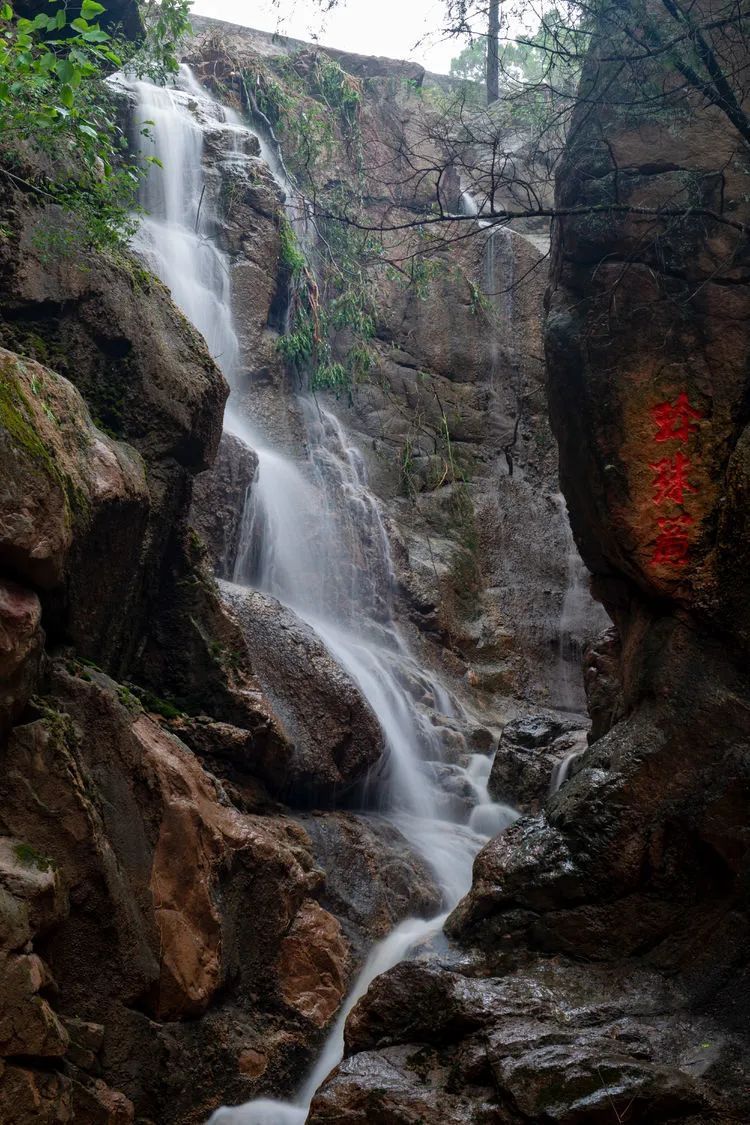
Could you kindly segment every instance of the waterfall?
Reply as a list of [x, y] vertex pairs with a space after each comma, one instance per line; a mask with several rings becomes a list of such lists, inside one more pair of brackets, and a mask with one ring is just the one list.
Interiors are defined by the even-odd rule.
[[[151, 120], [153, 141], [141, 137], [142, 151], [159, 157], [145, 181], [142, 201], [146, 211], [135, 244], [204, 338], [232, 387], [226, 426], [256, 450], [259, 468], [245, 505], [234, 583], [270, 593], [311, 626], [369, 703], [382, 728], [389, 757], [376, 783], [379, 806], [433, 870], [448, 911], [470, 887], [472, 859], [490, 834], [508, 826], [518, 814], [492, 802], [486, 789], [491, 761], [485, 755], [467, 755], [467, 765], [459, 765], [445, 756], [443, 732], [451, 719], [461, 718], [462, 709], [435, 673], [420, 664], [399, 629], [394, 605], [395, 579], [388, 538], [377, 500], [369, 490], [363, 459], [334, 414], [302, 395], [299, 404], [306, 431], [306, 455], [296, 461], [273, 447], [236, 405], [240, 354], [231, 314], [231, 262], [201, 231], [216, 218], [211, 190], [202, 168], [203, 128], [226, 130], [228, 148], [241, 158], [244, 141], [254, 135], [233, 112], [217, 104], [183, 65], [175, 88], [160, 89], [146, 82], [129, 83], [137, 99], [139, 120]], [[242, 1107], [218, 1110], [211, 1121], [225, 1125], [296, 1125], [304, 1121], [312, 1095], [343, 1053], [343, 1028], [348, 1013], [373, 979], [441, 930], [445, 913], [436, 918], [405, 920], [372, 950], [329, 1035], [321, 1056], [292, 1103], [257, 1100]], [[280, 182], [285, 198], [293, 196], [289, 184]], [[279, 160], [270, 163], [272, 173], [281, 176]]]
[[[561, 493], [553, 498], [559, 511], [566, 545], [566, 585], [558, 625], [558, 668], [556, 705], [562, 710], [579, 713], [585, 712], [586, 704], [580, 665], [583, 658], [583, 637], [596, 634], [597, 626], [601, 631], [610, 623], [602, 606], [594, 601], [588, 589], [589, 574], [578, 552], [569, 522], [565, 499]], [[558, 780], [560, 785], [565, 780], [567, 773]]]

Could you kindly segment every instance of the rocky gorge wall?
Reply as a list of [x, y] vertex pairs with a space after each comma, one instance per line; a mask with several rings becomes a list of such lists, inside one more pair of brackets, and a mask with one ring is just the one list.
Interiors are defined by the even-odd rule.
[[[583, 649], [606, 621], [584, 592], [578, 612], [564, 622], [571, 542], [557, 479], [557, 452], [549, 427], [544, 386], [542, 314], [547, 248], [542, 232], [518, 229], [480, 231], [472, 239], [453, 229], [425, 285], [409, 285], [379, 268], [370, 278], [376, 309], [369, 371], [352, 394], [316, 391], [319, 401], [336, 411], [365, 460], [369, 483], [385, 515], [401, 588], [403, 620], [409, 619], [426, 658], [469, 687], [488, 712], [496, 700], [514, 696], [542, 706], [583, 711], [579, 671]], [[443, 155], [429, 138], [432, 118], [447, 113], [427, 74], [413, 64], [331, 52], [355, 83], [360, 102], [356, 124], [311, 143], [281, 118], [276, 126], [285, 158], [307, 190], [324, 193], [344, 181], [362, 198], [364, 222], [392, 224], [395, 206], [408, 218], [431, 204]], [[259, 225], [273, 210], [258, 180], [242, 198], [225, 187], [220, 239], [232, 258], [236, 316], [245, 368], [241, 391], [248, 415], [283, 448], [300, 449], [303, 427], [295, 417], [294, 390], [277, 349], [279, 293], [267, 254], [274, 241]], [[312, 133], [322, 97], [316, 88], [315, 52], [299, 42], [198, 18], [196, 44], [187, 56], [194, 72], [219, 96], [243, 105], [242, 74], [246, 83], [268, 90], [273, 105], [304, 105]], [[383, 241], [395, 260], [417, 250], [408, 233], [398, 232]], [[459, 213], [461, 184], [447, 176], [447, 206]], [[231, 175], [230, 160], [214, 152], [207, 160], [215, 175]], [[323, 105], [326, 118], [335, 117], [338, 109]]]
[[[409, 914], [433, 915], [440, 903], [433, 879], [394, 828], [328, 809], [381, 753], [380, 733], [366, 707], [312, 637], [297, 637], [306, 670], [314, 662], [318, 678], [295, 679], [263, 637], [257, 608], [249, 633], [222, 603], [210, 573], [212, 563], [188, 522], [189, 512], [213, 548], [218, 512], [235, 513], [255, 466], [249, 453], [218, 461], [229, 468], [220, 508], [199, 499], [216, 485], [202, 475], [217, 453], [227, 386], [203, 344], [161, 286], [135, 259], [77, 252], [63, 213], [4, 180], [0, 253], [2, 401], [0, 511], [2, 734], [0, 909], [0, 1118], [15, 1122], [203, 1121], [219, 1102], [241, 1102], [259, 1091], [285, 1093], [299, 1080], [369, 946]], [[250, 181], [224, 196], [229, 205], [215, 236], [233, 257], [237, 318], [255, 411], [294, 438], [300, 429], [278, 353], [279, 192], [259, 157]], [[391, 507], [407, 606], [440, 660], [448, 631], [436, 582], [451, 568], [450, 489], [405, 498], [387, 445], [371, 466]], [[384, 394], [375, 384], [350, 411], [351, 425], [376, 445], [414, 391], [413, 367], [427, 364], [427, 342], [435, 335], [429, 298], [382, 325], [377, 345], [400, 406], [389, 423]], [[452, 396], [454, 370], [466, 369], [465, 396], [474, 421], [465, 441], [479, 454], [486, 352], [467, 359], [474, 324], [463, 287], [456, 296], [448, 281], [434, 299], [458, 301], [462, 344], [448, 355], [445, 333], [430, 362], [443, 369], [441, 393]], [[425, 588], [425, 532], [414, 533], [419, 503], [444, 537], [442, 559]], [[521, 654], [498, 670], [493, 649], [488, 657], [494, 723], [499, 699], [519, 682]], [[485, 621], [450, 655], [457, 679], [467, 676], [470, 653], [491, 645]], [[208, 169], [218, 181], [236, 174], [225, 152], [208, 150]], [[277, 702], [287, 692], [309, 734], [293, 733]], [[562, 597], [558, 573], [545, 579], [552, 597]], [[508, 259], [505, 241], [492, 249], [492, 262]], [[544, 429], [538, 375], [533, 406]], [[538, 309], [533, 301], [524, 315], [536, 332]], [[548, 436], [544, 464], [551, 489], [552, 457]], [[507, 443], [507, 419], [499, 424], [497, 441]], [[493, 735], [476, 726], [485, 750]], [[387, 94], [393, 76], [375, 77]], [[230, 543], [232, 521], [218, 520]], [[491, 475], [493, 451], [481, 454]]]
[[[0, 558], [2, 567], [2, 862], [0, 1118], [5, 1121], [203, 1121], [221, 1100], [243, 1100], [258, 1083], [286, 1090], [334, 1013], [364, 949], [413, 909], [435, 910], [436, 890], [422, 863], [401, 853], [403, 841], [385, 825], [366, 827], [334, 812], [306, 829], [268, 791], [289, 786], [284, 764], [294, 753], [259, 685], [239, 625], [222, 607], [201, 547], [187, 524], [193, 474], [214, 459], [227, 387], [205, 347], [163, 290], [135, 261], [65, 253], [51, 260], [36, 232], [63, 224], [65, 218], [19, 190], [4, 196], [4, 216], [11, 228], [2, 246], [2, 385]], [[325, 754], [343, 735], [318, 733], [317, 776], [325, 776]], [[381, 743], [368, 712], [368, 757], [343, 769], [365, 769]], [[319, 856], [347, 877], [324, 879]], [[371, 870], [381, 874], [374, 892], [367, 883]]]
[[[263, 594], [222, 598], [211, 571], [231, 579], [240, 508], [257, 472], [254, 454], [220, 432], [227, 387], [206, 346], [139, 261], [52, 250], [39, 231], [64, 227], [65, 217], [5, 182], [0, 250], [2, 403], [0, 511], [2, 723], [0, 837], [0, 1108], [15, 1121], [200, 1122], [218, 1105], [293, 1090], [325, 1035], [368, 948], [407, 916], [436, 914], [441, 902], [432, 874], [391, 824], [346, 812], [353, 791], [383, 754], [382, 732], [360, 692], [300, 620]], [[570, 576], [541, 361], [542, 272], [522, 289], [513, 283], [541, 258], [537, 242], [524, 231], [487, 232], [447, 250], [448, 264], [420, 291], [381, 278], [372, 373], [350, 397], [317, 392], [339, 415], [363, 455], [398, 571], [398, 618], [427, 668], [439, 668], [469, 707], [469, 718], [444, 728], [457, 747], [492, 750], [503, 727], [492, 782], [495, 794], [533, 814], [481, 853], [473, 891], [449, 921], [450, 951], [403, 964], [375, 984], [348, 1021], [347, 1058], [315, 1101], [310, 1121], [607, 1121], [611, 1099], [649, 1121], [709, 1112], [700, 1042], [722, 1043], [707, 1061], [734, 1090], [740, 1049], [709, 1013], [674, 1037], [670, 1024], [687, 1010], [691, 984], [663, 975], [694, 954], [691, 943], [660, 959], [625, 959], [673, 929], [674, 917], [714, 893], [701, 925], [722, 924], [732, 944], [732, 864], [742, 866], [742, 810], [715, 771], [698, 829], [686, 812], [696, 779], [681, 719], [670, 744], [658, 671], [668, 667], [676, 716], [687, 704], [721, 758], [742, 726], [742, 683], [731, 679], [711, 626], [696, 634], [676, 611], [651, 620], [650, 581], [624, 564], [603, 502], [595, 521], [578, 497], [582, 480], [599, 481], [573, 460], [589, 447], [566, 413], [570, 338], [555, 351], [556, 318], [550, 319], [553, 409], [577, 534], [620, 629], [628, 659], [599, 648], [587, 665], [599, 738], [562, 794], [541, 813], [554, 765], [583, 742], [580, 702], [560, 697], [561, 617]], [[297, 456], [306, 440], [296, 389], [278, 348], [289, 291], [279, 190], [258, 146], [239, 160], [219, 129], [204, 132], [203, 168], [218, 206], [203, 232], [229, 255], [242, 366], [239, 393], [246, 414]], [[238, 72], [291, 56], [296, 72], [287, 92], [308, 109], [312, 52], [200, 20], [185, 57], [206, 86], [240, 108]], [[417, 137], [425, 111], [419, 67], [337, 55], [359, 86], [364, 153], [392, 152], [404, 134]], [[564, 260], [558, 233], [554, 299], [559, 309], [581, 307], [572, 287], [592, 284]], [[572, 666], [595, 624], [586, 615], [563, 643], [562, 662]], [[336, 143], [317, 171], [326, 179], [354, 174]], [[676, 678], [675, 660], [689, 661], [700, 645], [700, 691]], [[715, 580], [704, 577], [700, 605], [711, 621]], [[595, 378], [596, 356], [575, 369], [576, 379]], [[679, 874], [686, 854], [694, 859], [694, 885]], [[586, 541], [605, 543], [606, 564]], [[449, 450], [461, 472], [447, 474]], [[568, 955], [588, 960], [570, 971]]]
[[[314, 1099], [310, 1121], [467, 1122], [698, 1122], [716, 1125], [747, 1119], [748, 695], [745, 624], [747, 601], [744, 532], [748, 500], [745, 460], [748, 403], [746, 143], [720, 101], [712, 104], [675, 74], [668, 56], [649, 58], [647, 74], [622, 64], [622, 45], [606, 28], [581, 80], [590, 97], [577, 108], [557, 182], [557, 205], [565, 213], [554, 224], [546, 339], [552, 424], [560, 446], [561, 478], [577, 542], [617, 628], [587, 659], [586, 675], [595, 729], [569, 780], [536, 815], [523, 817], [485, 847], [475, 862], [473, 889], [446, 922], [452, 948], [398, 967], [379, 979], [349, 1018], [345, 1060]], [[735, 75], [746, 67], [746, 46], [730, 36], [710, 43]], [[642, 96], [646, 76], [660, 92], [674, 91], [669, 113]], [[701, 5], [700, 20], [717, 21], [717, 7]]]

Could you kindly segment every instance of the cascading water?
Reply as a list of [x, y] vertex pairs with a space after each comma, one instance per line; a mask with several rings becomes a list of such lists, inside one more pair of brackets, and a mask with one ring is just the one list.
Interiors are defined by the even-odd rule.
[[[490, 761], [481, 754], [466, 756], [465, 765], [445, 759], [445, 725], [462, 710], [435, 674], [419, 665], [402, 636], [394, 616], [394, 568], [378, 503], [368, 489], [363, 460], [334, 415], [303, 396], [299, 403], [306, 429], [307, 456], [298, 464], [269, 445], [240, 414], [231, 396], [225, 424], [258, 453], [258, 471], [245, 505], [234, 583], [270, 593], [306, 621], [358, 686], [382, 725], [389, 758], [377, 782], [377, 805], [432, 867], [448, 910], [469, 887], [473, 856], [487, 837], [509, 825], [517, 814], [491, 801], [487, 789]], [[143, 150], [160, 158], [149, 172], [142, 199], [146, 212], [135, 244], [201, 333], [235, 391], [239, 381], [239, 346], [231, 319], [231, 262], [201, 231], [215, 217], [211, 193], [202, 166], [204, 128], [226, 131], [227, 148], [239, 160], [253, 149], [251, 131], [201, 89], [188, 68], [183, 66], [176, 88], [161, 89], [144, 82], [132, 83], [139, 120], [150, 120], [153, 140], [141, 139]], [[304, 1121], [314, 1091], [342, 1056], [345, 1017], [373, 979], [441, 930], [445, 914], [435, 918], [406, 920], [373, 949], [337, 1019], [317, 1063], [293, 1103], [255, 1101], [241, 1108], [218, 1110], [212, 1120], [223, 1125], [296, 1125]], [[279, 161], [270, 161], [271, 171], [279, 177]], [[281, 184], [286, 199], [292, 195], [288, 183]]]
[[[566, 561], [567, 581], [559, 621], [557, 706], [566, 711], [582, 713], [586, 710], [580, 667], [583, 656], [582, 637], [590, 634], [598, 628], [603, 629], [610, 623], [601, 604], [594, 602], [588, 587], [589, 575], [577, 549], [570, 524], [565, 500], [561, 493], [555, 499], [566, 541]], [[558, 782], [558, 788], [567, 776], [567, 769]]]

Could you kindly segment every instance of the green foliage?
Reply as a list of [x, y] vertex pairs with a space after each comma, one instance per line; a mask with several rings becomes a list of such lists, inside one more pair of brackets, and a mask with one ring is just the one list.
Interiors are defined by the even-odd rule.
[[477, 317], [481, 314], [489, 314], [492, 309], [491, 303], [482, 290], [481, 286], [469, 278], [466, 278], [469, 289], [470, 298], [469, 305], [472, 316]]
[[344, 127], [353, 127], [357, 121], [360, 112], [362, 96], [360, 84], [356, 78], [344, 71], [340, 64], [325, 54], [316, 56], [313, 73], [315, 87], [319, 95], [328, 106], [340, 113]]
[[34, 868], [41, 872], [45, 873], [55, 869], [55, 862], [49, 858], [44, 856], [31, 846], [25, 843], [21, 843], [14, 846], [14, 852], [17, 859], [25, 866]]
[[300, 276], [306, 268], [306, 260], [298, 245], [293, 228], [286, 215], [281, 215], [279, 227], [280, 241], [280, 257], [282, 265], [286, 267], [293, 276]]
[[282, 263], [290, 271], [290, 328], [279, 340], [279, 350], [289, 365], [312, 391], [327, 389], [337, 394], [350, 390], [367, 376], [373, 366], [374, 356], [369, 344], [375, 334], [375, 315], [370, 284], [365, 271], [363, 253], [373, 251], [372, 239], [357, 240], [351, 228], [335, 221], [321, 221], [320, 228], [330, 256], [319, 268], [320, 278], [315, 276], [298, 245], [290, 222], [284, 216], [280, 226]]
[[149, 77], [153, 81], [162, 83], [179, 69], [178, 46], [189, 29], [191, 0], [147, 0], [139, 5], [145, 32], [144, 44], [129, 59], [130, 68], [140, 75]]
[[[22, 388], [23, 384], [16, 374], [13, 361], [2, 361], [0, 365], [0, 427], [10, 436], [11, 440], [29, 456], [32, 462], [31, 471], [37, 471], [46, 475], [61, 489], [66, 501], [70, 518], [85, 518], [88, 513], [88, 502], [68, 475], [61, 470], [52, 448], [47, 445], [38, 431], [32, 406]], [[56, 425], [60, 425], [51, 409], [42, 396], [42, 387], [33, 379], [31, 385], [32, 394], [41, 398], [41, 408], [47, 418]]]
[[[63, 244], [67, 238], [72, 245], [120, 246], [130, 234], [137, 187], [146, 168], [126, 157], [127, 141], [118, 124], [114, 101], [104, 79], [108, 73], [125, 65], [140, 73], [160, 79], [177, 69], [176, 42], [187, 25], [188, 0], [166, 0], [149, 3], [143, 11], [147, 33], [144, 43], [138, 47], [114, 37], [100, 22], [107, 9], [95, 0], [84, 0], [77, 15], [63, 5], [30, 20], [17, 15], [9, 2], [0, 5], [0, 136], [2, 140], [2, 172], [8, 179], [58, 204], [76, 222], [59, 233]], [[28, 163], [45, 166], [45, 173], [28, 173]]]
[[7, 363], [0, 367], [0, 424], [4, 430], [19, 447], [23, 448], [47, 475], [57, 480], [60, 476], [49, 449], [40, 436], [34, 424], [32, 409], [13, 373], [11, 364]]
[[[529, 87], [545, 84], [558, 88], [571, 88], [577, 82], [580, 71], [580, 62], [588, 40], [578, 43], [579, 30], [573, 25], [571, 17], [553, 7], [545, 12], [534, 34], [502, 42], [499, 51], [499, 77], [501, 94], [516, 91], [520, 87]], [[487, 41], [485, 37], [472, 41], [450, 62], [450, 76], [483, 86], [486, 79], [486, 61]]]
[[120, 683], [117, 687], [117, 694], [119, 702], [132, 714], [137, 714], [141, 712], [142, 708], [141, 703], [137, 696], [133, 694], [129, 687]]
[[302, 186], [309, 186], [322, 159], [331, 157], [339, 145], [348, 153], [355, 152], [361, 157], [361, 141], [359, 129], [362, 90], [361, 81], [349, 74], [327, 54], [303, 50], [293, 56], [276, 59], [269, 63], [259, 61], [253, 68], [241, 70], [241, 84], [249, 102], [251, 90], [254, 102], [276, 132], [283, 147], [287, 166]]
[[168, 720], [172, 720], [180, 718], [184, 713], [176, 705], [169, 701], [161, 698], [144, 689], [135, 688], [143, 708], [148, 712], [158, 715]]
[[480, 84], [484, 83], [486, 75], [486, 41], [482, 39], [467, 44], [457, 56], [452, 59], [450, 65], [450, 76], [464, 81]]

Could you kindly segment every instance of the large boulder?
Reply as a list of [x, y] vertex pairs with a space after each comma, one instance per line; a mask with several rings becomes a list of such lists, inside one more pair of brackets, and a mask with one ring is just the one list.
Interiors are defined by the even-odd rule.
[[[727, 1039], [709, 1017], [701, 1024], [701, 1047], [679, 1020], [685, 997], [652, 974], [624, 969], [574, 968], [570, 963], [546, 963], [495, 979], [486, 979], [486, 966], [465, 957], [458, 963], [439, 958], [402, 964], [377, 979], [346, 1022], [346, 1056], [315, 1096], [308, 1119], [311, 1125], [353, 1125], [364, 1120], [375, 1125], [409, 1125], [416, 1121], [437, 1125], [518, 1125], [530, 1121], [571, 1125], [596, 1125], [621, 1116], [643, 1125], [680, 1120], [718, 1124], [730, 1120], [731, 1102], [722, 1095], [720, 1072], [737, 1064], [740, 1044]], [[719, 1087], [711, 1089], [712, 1070]]]
[[128, 536], [138, 542], [142, 534], [149, 503], [142, 462], [133, 449], [108, 437], [96, 428], [79, 393], [69, 381], [37, 363], [0, 348], [0, 372], [2, 379], [2, 417], [0, 421], [0, 454], [2, 469], [0, 500], [0, 563], [24, 581], [47, 590], [60, 587], [71, 572], [71, 549], [77, 531], [80, 539], [96, 533], [96, 522], [107, 522], [104, 510], [111, 507], [118, 513], [114, 530], [124, 537], [116, 552], [123, 554]]
[[[133, 448], [104, 434], [95, 425], [77, 389], [65, 378], [33, 361], [0, 349], [2, 416], [0, 428], [0, 566], [25, 583], [46, 593], [52, 629], [75, 640], [84, 655], [114, 654], [127, 634], [142, 579], [142, 541], [152, 505], [141, 458]], [[112, 551], [111, 564], [101, 565], [105, 552]]]
[[[221, 435], [221, 409], [228, 393], [226, 383], [209, 355], [204, 341], [175, 307], [165, 287], [125, 254], [115, 262], [102, 254], [85, 260], [72, 248], [64, 250], [65, 241], [74, 239], [67, 217], [56, 207], [34, 206], [23, 199], [11, 213], [12, 227], [0, 250], [0, 282], [6, 295], [0, 320], [0, 339], [15, 350], [46, 363], [75, 384], [96, 420], [109, 431], [135, 445], [146, 461], [168, 471], [170, 458], [194, 471], [209, 466]], [[58, 250], [47, 248], [50, 230], [57, 231], [62, 245]]]
[[[0, 546], [0, 561], [13, 576], [55, 593], [48, 600], [47, 631], [73, 637], [82, 654], [119, 675], [135, 666], [144, 636], [159, 617], [158, 589], [165, 565], [184, 532], [192, 474], [210, 465], [218, 445], [227, 386], [202, 340], [172, 303], [167, 291], [124, 251], [114, 256], [90, 247], [84, 255], [73, 217], [13, 188], [8, 190], [7, 235], [0, 245], [0, 284], [4, 297], [0, 314], [0, 342], [23, 360], [3, 359], [4, 368], [16, 364], [3, 384], [3, 413], [10, 421], [24, 455], [3, 473], [2, 489], [12, 489], [21, 472], [28, 472], [28, 490], [21, 496], [7, 498], [17, 511]], [[107, 552], [118, 565], [116, 574], [100, 562]], [[67, 591], [59, 595], [64, 574]]]
[[[105, 1100], [106, 1088], [91, 1086], [100, 1077], [133, 1102], [139, 1115], [155, 1120], [199, 1122], [223, 1099], [248, 1100], [263, 1082], [290, 1083], [289, 1072], [303, 1064], [347, 991], [353, 966], [340, 923], [315, 898], [324, 881], [303, 828], [287, 818], [244, 815], [183, 743], [145, 712], [128, 689], [89, 667], [70, 661], [53, 665], [51, 692], [13, 733], [3, 754], [0, 808], [0, 1056], [23, 1056], [31, 1065], [12, 1079], [32, 1086], [42, 1081], [40, 1060], [63, 1058], [74, 1083], [62, 1075], [53, 1095], [62, 1106], [75, 1097]], [[90, 964], [107, 963], [108, 972], [91, 989]], [[43, 941], [44, 963], [30, 943]], [[8, 1104], [0, 1082], [0, 1107]]]
[[[560, 443], [561, 477], [576, 539], [618, 630], [588, 660], [587, 675], [595, 722], [594, 739], [568, 782], [538, 818], [522, 820], [479, 853], [472, 890], [447, 923], [460, 940], [489, 944], [496, 940], [596, 958], [644, 957], [687, 980], [695, 1005], [704, 1003], [707, 972], [721, 995], [728, 975], [750, 964], [741, 930], [747, 923], [750, 850], [744, 829], [750, 807], [748, 645], [747, 491], [744, 485], [748, 435], [745, 420], [750, 289], [740, 267], [748, 252], [742, 225], [750, 216], [748, 171], [735, 125], [694, 87], [677, 82], [670, 58], [647, 59], [643, 65], [680, 112], [656, 115], [638, 99], [640, 77], [610, 62], [621, 42], [615, 33], [588, 62], [583, 84], [612, 80], [594, 108], [580, 106], [558, 177], [558, 206], [600, 212], [562, 216], [556, 221], [547, 341], [552, 422]], [[706, 954], [704, 925], [723, 935]], [[717, 215], [695, 217], [700, 183], [701, 205]], [[636, 112], [623, 111], [632, 96]], [[748, 1002], [731, 997], [739, 1011]]]
[[288, 742], [285, 753], [272, 752], [256, 762], [256, 770], [274, 791], [295, 803], [332, 803], [346, 796], [382, 758], [383, 736], [374, 714], [351, 678], [332, 657], [316, 633], [292, 611], [270, 596], [225, 582], [221, 584], [222, 595], [233, 610], [243, 630], [255, 674]]
[[413, 853], [401, 832], [386, 821], [375, 817], [336, 812], [307, 816], [303, 820], [317, 863], [326, 873], [325, 888], [320, 899], [331, 912], [341, 919], [346, 933], [359, 952], [366, 953], [373, 943], [385, 937], [400, 922], [414, 916], [428, 918], [438, 914], [441, 903], [440, 892], [425, 861]]

